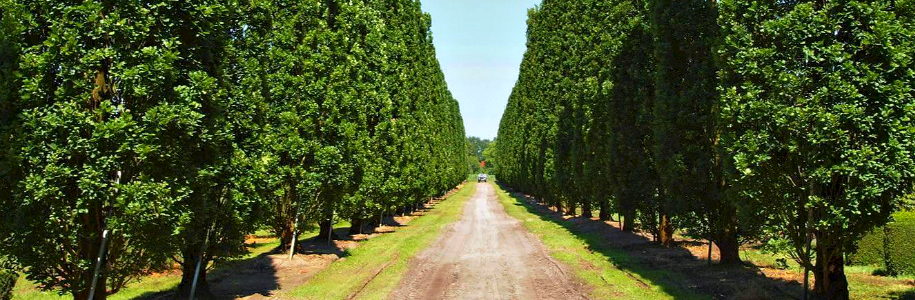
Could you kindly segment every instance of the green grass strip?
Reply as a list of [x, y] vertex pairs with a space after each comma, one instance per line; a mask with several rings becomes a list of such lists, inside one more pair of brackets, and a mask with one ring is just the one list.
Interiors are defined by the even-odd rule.
[[332, 263], [329, 267], [321, 271], [308, 282], [290, 292], [288, 296], [307, 299], [345, 299], [355, 296], [359, 299], [384, 299], [394, 289], [408, 269], [407, 261], [432, 244], [442, 232], [445, 226], [460, 219], [465, 202], [472, 197], [476, 190], [476, 182], [468, 182], [462, 189], [437, 205], [436, 207], [422, 216], [410, 221], [407, 226], [399, 228], [394, 232], [381, 235], [361, 243], [358, 247], [347, 252], [345, 258]]
[[521, 221], [526, 229], [539, 237], [550, 251], [550, 255], [573, 269], [576, 276], [584, 283], [593, 288], [590, 295], [593, 299], [706, 299], [710, 298], [679, 289], [664, 278], [675, 278], [680, 275], [664, 270], [650, 270], [638, 267], [636, 262], [625, 252], [602, 245], [600, 235], [570, 231], [568, 223], [534, 213], [534, 208], [529, 204], [513, 197], [499, 187], [494, 185], [499, 200], [509, 215]]

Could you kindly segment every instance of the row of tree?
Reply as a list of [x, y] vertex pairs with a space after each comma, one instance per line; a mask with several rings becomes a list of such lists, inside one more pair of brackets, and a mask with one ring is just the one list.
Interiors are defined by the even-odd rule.
[[114, 1], [0, 0], [0, 207], [0, 254], [7, 255], [44, 288], [72, 293], [77, 300], [90, 298], [95, 268], [101, 266], [93, 299], [101, 299], [146, 274], [176, 262], [183, 268], [179, 297], [188, 297], [195, 275], [199, 277], [197, 297], [209, 296], [206, 275], [207, 264], [244, 254], [244, 237], [260, 227], [272, 227], [286, 248], [294, 241], [297, 228], [319, 223], [322, 235], [332, 239], [334, 218], [350, 218], [355, 232], [399, 208], [410, 207], [441, 194], [463, 181], [467, 174], [464, 131], [458, 105], [449, 92], [435, 56], [430, 29], [431, 20], [414, 0], [350, 1], [308, 1], [266, 0]]
[[816, 293], [832, 299], [848, 299], [847, 282], [843, 271], [844, 255], [854, 250], [856, 240], [874, 227], [886, 223], [898, 207], [900, 195], [912, 191], [915, 165], [915, 1], [888, 1], [612, 0], [547, 0], [529, 13], [528, 48], [498, 132], [498, 179], [512, 188], [534, 195], [573, 215], [579, 205], [587, 217], [597, 208], [601, 219], [609, 219], [612, 211], [622, 215], [624, 231], [639, 227], [654, 234], [659, 242], [668, 246], [675, 230], [712, 241], [720, 250], [721, 263], [739, 263], [739, 246], [750, 239], [780, 246], [804, 266], [814, 271]]

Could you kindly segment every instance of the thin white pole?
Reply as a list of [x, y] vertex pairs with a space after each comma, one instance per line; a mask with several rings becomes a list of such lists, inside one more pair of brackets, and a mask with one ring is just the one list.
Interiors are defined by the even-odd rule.
[[189, 297], [190, 300], [194, 300], [198, 280], [203, 259], [203, 254], [206, 249], [210, 232], [210, 230], [208, 230], [203, 246], [199, 255], [198, 260], [196, 264], [194, 277], [193, 277], [191, 289]]
[[[104, 229], [102, 235], [102, 240], [97, 258], [97, 262], [94, 271], [93, 278], [91, 284], [90, 291], [89, 300], [93, 300], [94, 298], [97, 282], [99, 272], [102, 261], [104, 255], [107, 242], [108, 234], [108, 229]], [[119, 184], [121, 176], [121, 171], [117, 171], [115, 180], [115, 184]], [[115, 188], [115, 192], [117, 192], [117, 188]]]
[[293, 233], [291, 243], [290, 241], [289, 259], [292, 259], [295, 253], [295, 247], [297, 236], [297, 225], [299, 217], [300, 211], [300, 210], [297, 206], [297, 213], [295, 218], [293, 222]]
[[108, 234], [108, 229], [103, 230], [102, 236], [102, 240], [97, 259], [96, 265], [94, 269], [93, 279], [92, 279], [90, 291], [89, 300], [93, 300], [94, 298], [98, 276], [103, 257], [105, 252], [104, 252], [106, 245]]
[[[197, 284], [199, 277], [201, 266], [203, 261], [203, 257], [208, 245], [208, 241], [211, 234], [214, 230], [217, 222], [216, 218], [220, 215], [217, 213], [211, 225], [206, 234], [204, 242], [199, 254], [197, 263], [195, 269], [195, 273], [193, 278], [192, 283], [189, 299], [193, 300], [195, 296]], [[222, 204], [225, 197], [225, 191], [224, 190], [218, 202], [220, 209]]]

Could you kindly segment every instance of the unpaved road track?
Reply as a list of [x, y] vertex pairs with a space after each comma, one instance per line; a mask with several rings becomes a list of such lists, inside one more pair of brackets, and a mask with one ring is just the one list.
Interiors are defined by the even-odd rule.
[[464, 207], [462, 219], [450, 226], [432, 246], [421, 253], [410, 262], [409, 270], [397, 287], [390, 295], [390, 299], [585, 299], [581, 285], [570, 278], [569, 270], [550, 257], [541, 241], [522, 227], [521, 222], [509, 216], [496, 198], [494, 188], [488, 183], [477, 185], [477, 191]]

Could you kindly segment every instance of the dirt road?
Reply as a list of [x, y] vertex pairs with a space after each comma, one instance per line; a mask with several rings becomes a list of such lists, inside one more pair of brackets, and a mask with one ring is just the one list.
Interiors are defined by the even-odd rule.
[[476, 194], [465, 206], [461, 220], [451, 225], [434, 244], [411, 261], [408, 272], [395, 290], [390, 295], [390, 299], [586, 299], [579, 283], [572, 280], [568, 269], [550, 257], [541, 241], [522, 227], [520, 221], [508, 216], [496, 198], [493, 187], [489, 183], [478, 184]]

